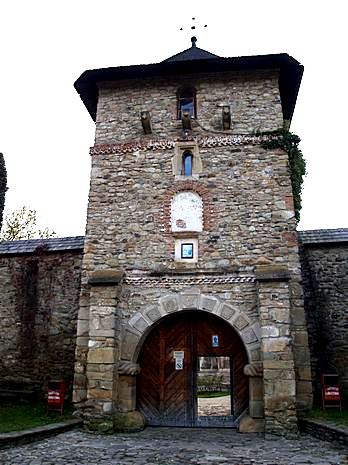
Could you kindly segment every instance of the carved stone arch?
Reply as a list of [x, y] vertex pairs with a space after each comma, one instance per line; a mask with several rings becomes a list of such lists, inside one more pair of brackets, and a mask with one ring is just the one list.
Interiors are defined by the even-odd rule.
[[260, 344], [260, 326], [258, 321], [251, 320], [244, 312], [228, 303], [222, 301], [215, 296], [196, 293], [180, 292], [182, 293], [172, 293], [162, 296], [157, 303], [149, 306], [145, 306], [139, 311], [131, 317], [127, 324], [123, 329], [123, 340], [121, 350], [121, 360], [136, 361], [142, 345], [147, 336], [153, 327], [157, 324], [165, 317], [174, 313], [190, 310], [197, 310], [213, 314], [228, 322], [237, 333], [242, 341], [246, 351], [249, 363], [258, 358], [261, 349]]

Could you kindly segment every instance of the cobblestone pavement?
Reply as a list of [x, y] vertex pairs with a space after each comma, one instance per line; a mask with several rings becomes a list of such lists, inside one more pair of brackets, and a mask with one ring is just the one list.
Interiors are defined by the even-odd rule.
[[275, 437], [264, 439], [263, 435], [247, 434], [240, 434], [233, 430], [223, 429], [191, 429], [147, 428], [144, 432], [133, 434], [121, 434], [109, 436], [94, 435], [78, 430], [71, 431], [37, 442], [0, 451], [0, 465], [192, 465], [309, 465], [348, 465], [348, 450], [344, 448], [304, 435], [293, 441]]

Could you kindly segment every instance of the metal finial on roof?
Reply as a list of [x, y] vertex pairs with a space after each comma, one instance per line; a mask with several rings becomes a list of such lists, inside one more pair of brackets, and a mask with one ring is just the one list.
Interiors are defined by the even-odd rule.
[[[194, 35], [191, 39], [192, 47], [196, 47], [197, 38]], [[194, 17], [192, 17], [193, 24], [190, 27], [191, 30], [196, 30], [196, 26], [194, 22], [197, 19]], [[185, 28], [187, 31], [187, 28], [180, 27], [180, 31], [183, 31]], [[206, 28], [207, 26], [207, 24], [203, 24], [205, 25], [202, 27]]]

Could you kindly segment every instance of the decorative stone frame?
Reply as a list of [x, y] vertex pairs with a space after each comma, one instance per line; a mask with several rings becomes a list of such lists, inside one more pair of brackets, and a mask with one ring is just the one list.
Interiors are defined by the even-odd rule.
[[[187, 263], [189, 264], [198, 262], [198, 238], [196, 237], [192, 237], [192, 234], [186, 234], [182, 237], [177, 237], [176, 236], [174, 245], [175, 247], [175, 261], [179, 263]], [[192, 243], [193, 249], [193, 256], [189, 258], [182, 257], [181, 249], [183, 244], [185, 244], [186, 243]]]
[[173, 197], [178, 193], [184, 191], [191, 191], [196, 193], [201, 197], [203, 206], [203, 231], [211, 231], [216, 226], [216, 213], [213, 204], [210, 190], [200, 183], [191, 179], [189, 180], [186, 179], [184, 182], [177, 183], [165, 192], [162, 202], [163, 207], [156, 218], [159, 224], [159, 226], [168, 236], [172, 237], [174, 235], [171, 231], [171, 202]]
[[[184, 180], [194, 178], [198, 179], [200, 174], [203, 172], [203, 167], [201, 158], [199, 153], [198, 144], [194, 141], [183, 141], [175, 143], [174, 154], [172, 161], [172, 166], [173, 172], [176, 180]], [[185, 176], [183, 173], [183, 155], [185, 151], [189, 151], [193, 154], [192, 167], [192, 176]]]

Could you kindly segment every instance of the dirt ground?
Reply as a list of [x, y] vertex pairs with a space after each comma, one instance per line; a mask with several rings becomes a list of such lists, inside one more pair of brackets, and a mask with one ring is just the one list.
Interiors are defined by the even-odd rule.
[[228, 394], [227, 396], [207, 398], [198, 398], [198, 416], [224, 416], [231, 415], [231, 398]]

